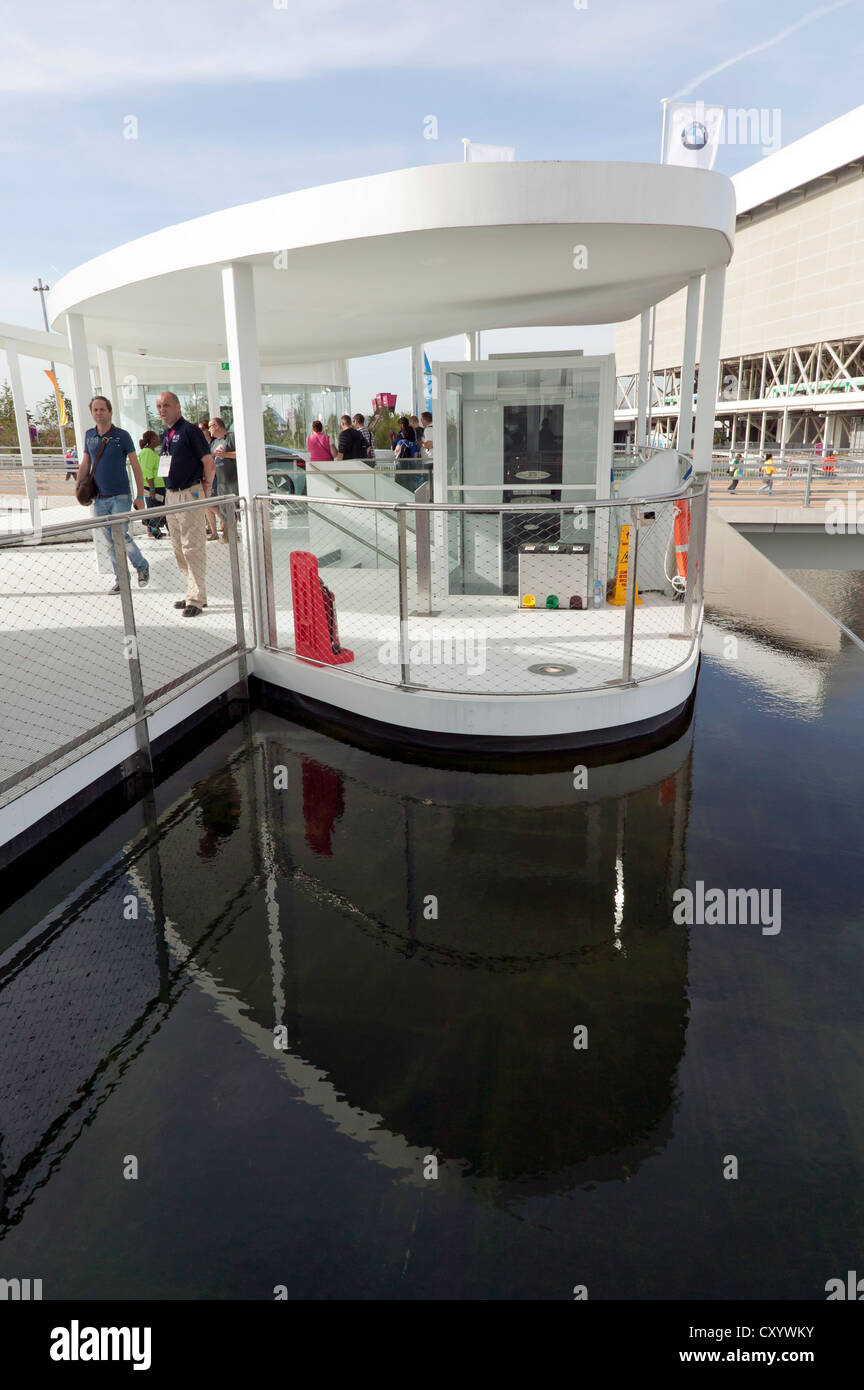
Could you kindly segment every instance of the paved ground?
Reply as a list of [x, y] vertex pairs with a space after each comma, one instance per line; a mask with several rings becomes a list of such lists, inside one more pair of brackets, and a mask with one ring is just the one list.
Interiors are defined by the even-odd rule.
[[[710, 492], [710, 503], [734, 506], [743, 499], [748, 506], [762, 505], [771, 506], [780, 505], [802, 507], [804, 498], [804, 478], [784, 478], [775, 480], [772, 492], [760, 492], [761, 480], [753, 479], [742, 480], [734, 493], [728, 492], [728, 480], [712, 480]], [[828, 484], [825, 480], [814, 481], [811, 490], [811, 506], [824, 506], [825, 502], [833, 497], [844, 498], [848, 490], [855, 489], [857, 479], [851, 478]]]
[[[132, 695], [120, 599], [107, 592], [113, 576], [98, 572], [93, 543], [0, 548], [0, 804], [4, 800], [3, 781], [109, 719], [117, 732], [124, 724], [117, 716], [131, 705]], [[152, 569], [149, 587], [139, 591], [133, 571], [132, 586], [140, 659], [146, 694], [155, 705], [169, 693], [165, 690], [201, 663], [223, 655], [236, 640], [228, 545], [208, 544], [208, 607], [199, 618], [185, 620], [172, 604], [186, 592], [168, 539], [153, 541], [147, 535], [139, 543]], [[245, 546], [240, 546], [247, 616], [249, 612]], [[246, 618], [251, 642], [251, 621]]]
[[[65, 472], [58, 470], [42, 470], [36, 469], [37, 488], [40, 496], [56, 496], [74, 499], [74, 484], [73, 480], [65, 481]], [[26, 493], [21, 469], [0, 469], [0, 494], [21, 495]]]

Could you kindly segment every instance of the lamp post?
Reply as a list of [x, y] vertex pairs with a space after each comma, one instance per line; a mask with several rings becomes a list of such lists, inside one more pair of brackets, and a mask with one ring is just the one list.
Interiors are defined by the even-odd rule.
[[[36, 285], [31, 288], [39, 294], [44, 326], [46, 333], [50, 331], [45, 304], [45, 293], [50, 289], [50, 285], [44, 285], [39, 275]], [[65, 460], [66, 448], [65, 431], [60, 419], [60, 407], [58, 402], [58, 422], [61, 450]], [[56, 370], [55, 363], [51, 361], [50, 366], [56, 382]]]

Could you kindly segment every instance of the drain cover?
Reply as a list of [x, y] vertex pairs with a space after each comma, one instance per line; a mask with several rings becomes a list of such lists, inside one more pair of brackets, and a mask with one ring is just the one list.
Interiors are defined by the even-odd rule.
[[531, 673], [554, 677], [572, 674], [575, 673], [576, 668], [568, 665], [553, 663], [541, 663], [530, 666], [528, 669]]

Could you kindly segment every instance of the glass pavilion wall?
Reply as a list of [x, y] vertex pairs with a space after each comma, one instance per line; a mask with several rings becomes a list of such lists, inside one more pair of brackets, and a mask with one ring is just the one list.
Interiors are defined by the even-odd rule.
[[[303, 450], [314, 419], [320, 419], [329, 433], [338, 433], [339, 416], [350, 409], [349, 387], [324, 385], [263, 383], [262, 388], [262, 410], [264, 421], [265, 443]], [[161, 391], [172, 390], [179, 396], [184, 417], [196, 421], [209, 414], [206, 383], [193, 383], [179, 386], [167, 382], [144, 387], [145, 406], [149, 428], [160, 430], [161, 426], [156, 408], [156, 400]], [[230, 385], [227, 381], [219, 387], [220, 413], [230, 428], [233, 416]]]

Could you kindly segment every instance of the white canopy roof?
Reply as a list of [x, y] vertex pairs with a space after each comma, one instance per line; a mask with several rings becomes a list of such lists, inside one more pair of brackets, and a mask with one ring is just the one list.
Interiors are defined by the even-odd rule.
[[[182, 223], [126, 244], [79, 267], [58, 282], [48, 297], [52, 326], [69, 310], [85, 316], [88, 341], [127, 352], [214, 362], [227, 356], [220, 269], [229, 262], [248, 261], [254, 270], [261, 365], [364, 355], [477, 329], [539, 325], [597, 324], [626, 320], [685, 285], [689, 277], [729, 262], [734, 241], [735, 199], [732, 181], [719, 173], [653, 164], [556, 162], [439, 165], [410, 169], [281, 195]], [[576, 247], [586, 247], [587, 269], [573, 268]]]

